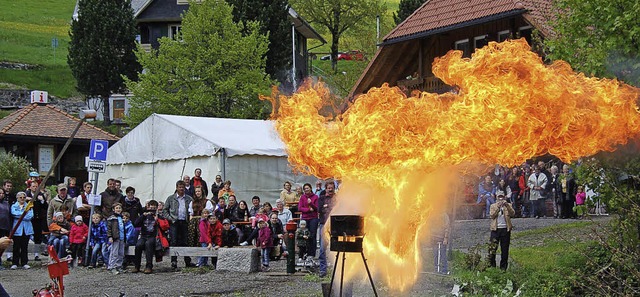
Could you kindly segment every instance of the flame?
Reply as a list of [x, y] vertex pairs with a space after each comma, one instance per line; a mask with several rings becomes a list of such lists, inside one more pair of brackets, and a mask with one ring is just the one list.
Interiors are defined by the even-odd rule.
[[[385, 84], [362, 95], [342, 114], [335, 118], [321, 115], [319, 111], [329, 103], [329, 91], [320, 83], [308, 87], [291, 96], [273, 96], [269, 99], [275, 108], [271, 118], [276, 119], [276, 129], [287, 146], [289, 160], [297, 170], [323, 178], [336, 177], [343, 181], [334, 213], [360, 213], [365, 215], [365, 253], [373, 273], [382, 278], [392, 290], [405, 291], [416, 281], [422, 264], [422, 245], [428, 239], [431, 226], [450, 199], [456, 178], [452, 168], [471, 162], [512, 166], [532, 157], [550, 153], [567, 162], [602, 151], [612, 151], [640, 133], [640, 114], [635, 103], [640, 93], [637, 89], [614, 80], [593, 78], [574, 72], [566, 62], [558, 61], [546, 66], [522, 39], [500, 43], [492, 42], [475, 52], [471, 59], [463, 58], [461, 51], [451, 51], [433, 62], [433, 73], [447, 84], [458, 87], [458, 93], [434, 94], [424, 92], [408, 97], [397, 88]], [[347, 273], [362, 275], [362, 262], [348, 261]]]

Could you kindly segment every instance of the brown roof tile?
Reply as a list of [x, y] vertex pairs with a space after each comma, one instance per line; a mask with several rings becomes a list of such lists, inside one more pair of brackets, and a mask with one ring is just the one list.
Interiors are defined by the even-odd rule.
[[[77, 125], [80, 119], [50, 105], [44, 105], [32, 104], [16, 111], [0, 120], [0, 136], [5, 135], [17, 135], [59, 138], [68, 138]], [[112, 141], [118, 141], [119, 137], [87, 123], [83, 123], [75, 137], [77, 139], [96, 139]]]
[[510, 12], [516, 12], [521, 11], [533, 21], [537, 28], [543, 30], [543, 33], [548, 33], [545, 20], [549, 14], [552, 0], [428, 0], [402, 23], [400, 24], [384, 37], [385, 42], [404, 37], [409, 37], [416, 34], [460, 24], [482, 18]]

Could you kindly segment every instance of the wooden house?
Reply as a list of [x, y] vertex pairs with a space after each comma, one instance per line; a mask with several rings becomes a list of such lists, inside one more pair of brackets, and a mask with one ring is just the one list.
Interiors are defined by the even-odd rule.
[[387, 82], [392, 86], [398, 86], [407, 92], [417, 90], [443, 94], [451, 89], [432, 74], [431, 67], [434, 58], [442, 56], [451, 50], [461, 50], [467, 58], [478, 48], [482, 47], [490, 41], [503, 41], [507, 39], [524, 37], [531, 45], [534, 41], [532, 34], [535, 27], [543, 37], [551, 32], [547, 22], [553, 0], [428, 0], [403, 22], [385, 36], [378, 51], [352, 89], [350, 98], [365, 92], [372, 87], [378, 87]]

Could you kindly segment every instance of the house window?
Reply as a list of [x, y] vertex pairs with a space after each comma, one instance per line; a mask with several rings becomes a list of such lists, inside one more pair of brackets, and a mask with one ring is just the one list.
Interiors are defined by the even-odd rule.
[[180, 38], [181, 40], [180, 34], [181, 30], [181, 26], [180, 24], [176, 24], [174, 25], [170, 25], [169, 28], [169, 38], [173, 39], [177, 39]]
[[511, 38], [511, 34], [510, 30], [506, 30], [498, 32], [497, 36], [497, 40], [498, 42], [502, 42], [507, 40]]
[[519, 36], [520, 38], [524, 37], [530, 46], [531, 44], [532, 46], [532, 27], [530, 26], [526, 26], [524, 27], [520, 27], [519, 30]]
[[487, 39], [488, 35], [480, 35], [482, 36], [478, 36], [474, 37], [474, 49], [482, 48], [488, 44], [488, 40]]
[[469, 39], [465, 39], [463, 40], [459, 40], [455, 42], [454, 48], [455, 50], [459, 50], [463, 52], [463, 57], [470, 57], [471, 52], [470, 49]]
[[125, 115], [125, 100], [123, 99], [115, 99], [112, 106], [113, 110], [113, 119], [124, 119]]

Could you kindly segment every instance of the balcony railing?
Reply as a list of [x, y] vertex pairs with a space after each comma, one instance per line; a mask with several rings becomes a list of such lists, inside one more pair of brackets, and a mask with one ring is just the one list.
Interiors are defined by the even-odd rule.
[[402, 80], [397, 81], [397, 86], [401, 88], [408, 95], [410, 95], [412, 91], [416, 90], [421, 91], [440, 94], [448, 92], [452, 89], [451, 86], [447, 85], [438, 78], [433, 76], [428, 77], [421, 77]]

